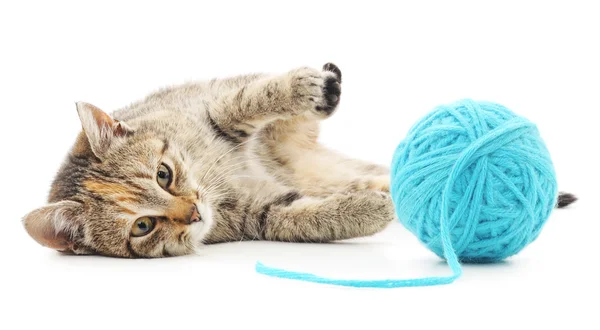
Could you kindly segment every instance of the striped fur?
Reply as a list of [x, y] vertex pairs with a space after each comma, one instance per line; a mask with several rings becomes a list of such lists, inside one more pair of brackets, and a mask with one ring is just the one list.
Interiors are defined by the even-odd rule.
[[[163, 89], [110, 115], [89, 104], [78, 102], [77, 107], [83, 129], [54, 180], [47, 205], [24, 216], [24, 225], [30, 235], [41, 244], [59, 250], [82, 254], [97, 254], [119, 257], [166, 257], [192, 253], [204, 244], [257, 239], [299, 242], [323, 242], [371, 235], [384, 229], [394, 217], [393, 207], [387, 192], [389, 188], [388, 170], [384, 167], [352, 159], [329, 150], [318, 143], [319, 121], [332, 115], [338, 106], [341, 94], [341, 72], [334, 64], [326, 64], [323, 69], [301, 68], [277, 75], [253, 74], [203, 82], [195, 82]], [[157, 220], [154, 230], [141, 238], [129, 234], [136, 219], [147, 216]], [[157, 184], [157, 170], [163, 163], [173, 171], [173, 180], [167, 190]], [[191, 210], [197, 210], [202, 221], [189, 221]]]

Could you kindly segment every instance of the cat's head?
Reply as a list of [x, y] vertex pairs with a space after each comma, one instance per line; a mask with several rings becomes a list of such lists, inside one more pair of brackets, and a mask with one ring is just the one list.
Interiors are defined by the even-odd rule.
[[83, 128], [66, 160], [54, 180], [47, 205], [33, 211], [24, 217], [23, 222], [28, 234], [39, 243], [52, 249], [79, 254], [97, 254], [120, 257], [155, 257], [190, 254], [199, 246], [211, 227], [212, 217], [210, 208], [199, 191], [198, 180], [193, 177], [186, 151], [169, 140], [169, 128], [151, 130], [143, 126], [133, 128], [124, 122], [115, 119], [93, 105], [77, 102], [77, 109]]

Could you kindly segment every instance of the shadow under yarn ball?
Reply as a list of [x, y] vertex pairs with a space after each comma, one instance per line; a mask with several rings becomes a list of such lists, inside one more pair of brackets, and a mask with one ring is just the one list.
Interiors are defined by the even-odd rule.
[[558, 196], [556, 175], [549, 153], [535, 125], [501, 105], [489, 102], [476, 102], [472, 100], [462, 100], [452, 104], [440, 106], [412, 127], [406, 137], [398, 146], [393, 158], [391, 170], [391, 192], [399, 221], [434, 253], [446, 260], [453, 250], [460, 261], [478, 263], [499, 261], [517, 253], [536, 239], [554, 207]]

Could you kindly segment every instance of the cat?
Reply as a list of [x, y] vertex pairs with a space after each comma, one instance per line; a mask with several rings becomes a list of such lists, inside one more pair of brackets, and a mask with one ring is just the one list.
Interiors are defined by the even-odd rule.
[[75, 105], [83, 128], [52, 183], [47, 205], [33, 211], [23, 218], [24, 227], [32, 238], [42, 245], [62, 252], [132, 258], [167, 257], [194, 253], [205, 244], [247, 240], [271, 240], [291, 242], [326, 242], [368, 236], [380, 232], [396, 218], [389, 193], [389, 172], [387, 167], [347, 157], [319, 144], [319, 121], [331, 116], [340, 104], [342, 73], [336, 65], [327, 62], [321, 69], [301, 67], [282, 74], [250, 74], [178, 85], [158, 90], [144, 99], [109, 114], [89, 103], [79, 102]]
[[[47, 205], [28, 213], [22, 220], [29, 235], [41, 245], [66, 253], [99, 255], [129, 258], [168, 257], [195, 253], [205, 244], [247, 240], [272, 240], [290, 242], [327, 242], [373, 235], [385, 229], [396, 217], [389, 193], [389, 171], [387, 167], [348, 157], [325, 147], [318, 142], [319, 121], [331, 116], [340, 104], [342, 75], [336, 64], [328, 63], [320, 69], [301, 67], [282, 74], [251, 74], [184, 84], [161, 89], [143, 99], [109, 115], [94, 105], [78, 101], [76, 107], [82, 126], [82, 130], [53, 181]], [[576, 200], [575, 195], [560, 193], [556, 207], [565, 207]]]

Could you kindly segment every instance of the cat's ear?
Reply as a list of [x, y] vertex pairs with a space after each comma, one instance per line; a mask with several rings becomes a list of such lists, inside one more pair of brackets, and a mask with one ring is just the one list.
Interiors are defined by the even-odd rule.
[[62, 201], [53, 203], [37, 209], [29, 213], [23, 217], [23, 224], [29, 235], [41, 245], [57, 250], [63, 251], [72, 249], [73, 243], [72, 237], [78, 228], [78, 218], [82, 213], [82, 204], [72, 201]]
[[104, 154], [108, 149], [116, 140], [133, 132], [133, 130], [124, 123], [114, 119], [109, 115], [95, 106], [84, 102], [77, 102], [76, 105], [78, 114], [82, 124], [83, 130], [88, 139], [89, 144], [93, 153], [99, 158], [102, 159]]

